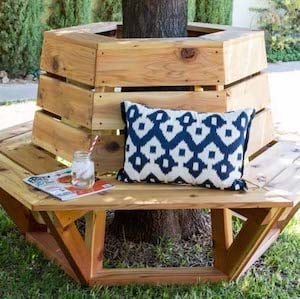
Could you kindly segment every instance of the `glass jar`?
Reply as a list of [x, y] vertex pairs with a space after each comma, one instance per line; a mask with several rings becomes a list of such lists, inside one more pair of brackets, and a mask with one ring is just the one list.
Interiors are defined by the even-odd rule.
[[95, 181], [94, 167], [94, 163], [91, 159], [91, 156], [89, 152], [85, 151], [76, 151], [73, 156], [72, 167], [72, 185], [77, 188], [80, 189], [88, 189], [92, 187], [94, 185]]

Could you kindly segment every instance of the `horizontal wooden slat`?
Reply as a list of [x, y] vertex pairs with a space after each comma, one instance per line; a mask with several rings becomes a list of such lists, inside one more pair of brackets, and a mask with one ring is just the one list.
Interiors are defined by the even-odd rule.
[[90, 285], [100, 284], [103, 285], [119, 285], [135, 283], [152, 284], [154, 283], [159, 285], [176, 283], [181, 284], [195, 284], [201, 282], [216, 282], [221, 281], [228, 280], [228, 278], [225, 274], [220, 271], [213, 268], [207, 267], [190, 267], [192, 268], [182, 267], [177, 268], [154, 268], [132, 269], [110, 269], [104, 270], [96, 274], [96, 276], [90, 281]]
[[93, 103], [93, 91], [85, 89], [77, 86], [48, 76], [42, 75], [39, 81], [39, 89], [38, 94], [37, 105], [44, 109], [57, 115], [68, 119], [75, 122], [80, 125], [90, 128], [92, 127]]
[[119, 39], [93, 34], [117, 29], [117, 23], [99, 23], [50, 31], [45, 33], [41, 64], [41, 68], [49, 72], [93, 86], [158, 86], [205, 85], [228, 84], [260, 71], [267, 67], [263, 32], [256, 32], [245, 29], [240, 29], [222, 26], [192, 23], [191, 28], [208, 34], [195, 38], [142, 39]]
[[73, 153], [77, 150], [88, 150], [93, 140], [95, 135], [100, 134], [100, 139], [97, 143], [93, 152], [93, 156], [97, 170], [104, 172], [115, 170], [118, 170], [121, 166], [124, 149], [124, 136], [112, 135], [102, 135], [102, 133], [98, 131], [92, 131], [82, 128], [75, 128], [68, 125], [59, 120], [48, 115], [42, 112], [38, 111], [35, 115], [33, 131], [32, 132], [32, 142], [37, 145], [56, 155], [57, 155], [69, 161], [72, 161]]
[[251, 77], [226, 88], [225, 90], [227, 97], [227, 111], [236, 110], [246, 108], [254, 108], [257, 112], [270, 105], [270, 94], [268, 77], [268, 73], [262, 73]]
[[31, 143], [31, 132], [30, 132], [7, 140], [0, 145], [0, 152], [14, 161], [19, 164], [26, 169], [32, 171], [33, 169], [35, 173], [41, 173], [48, 172], [60, 169], [66, 167], [54, 159], [56, 157], [42, 149], [35, 146]]
[[110, 93], [96, 93], [95, 95], [93, 117], [93, 128], [102, 129], [120, 129], [124, 128], [124, 123], [121, 114], [120, 103], [125, 100], [129, 100], [133, 102], [143, 104], [154, 108], [173, 109], [190, 110], [206, 112], [211, 111], [221, 112], [226, 111], [226, 94], [222, 91], [187, 92], [173, 92], [132, 92]]
[[[81, 128], [74, 128], [48, 115], [41, 112], [36, 112], [34, 123], [32, 142], [37, 145], [56, 155], [60, 156], [69, 161], [71, 161], [74, 151], [79, 150], [88, 150], [94, 135], [101, 134], [100, 141], [96, 144], [93, 155], [97, 171], [104, 172], [117, 171], [123, 167], [124, 155], [124, 135], [102, 135], [100, 131], [91, 131]], [[246, 157], [250, 156], [256, 152], [272, 140], [273, 136], [273, 131], [271, 113], [268, 109], [259, 113], [253, 120], [250, 135]]]
[[160, 47], [154, 46], [144, 50], [138, 42], [130, 41], [126, 43], [121, 41], [111, 44], [111, 48], [108, 48], [109, 43], [99, 45], [97, 56], [96, 75], [95, 86], [160, 86], [193, 85], [204, 85], [225, 84], [223, 64], [223, 52], [222, 48], [209, 48], [201, 46], [201, 40], [196, 46], [195, 42], [182, 41], [180, 44], [175, 42], [170, 44], [166, 43]]
[[60, 121], [41, 112], [37, 111], [35, 114], [33, 129], [32, 134], [32, 142], [35, 144], [40, 146], [50, 152], [54, 154], [62, 157], [71, 162], [74, 151], [79, 150], [88, 150], [90, 145], [91, 135], [86, 131], [81, 129], [77, 129], [65, 124]]
[[91, 129], [98, 130], [102, 129], [104, 130], [119, 129], [124, 127], [120, 109], [120, 103], [125, 100], [144, 104], [150, 107], [159, 108], [166, 108], [188, 110], [192, 110], [202, 112], [221, 112], [235, 110], [252, 107], [258, 111], [269, 105], [270, 99], [268, 84], [267, 74], [261, 74], [238, 83], [223, 90], [219, 91], [209, 90], [211, 91], [195, 92], [191, 91], [187, 92], [172, 91], [158, 92], [96, 92], [50, 77], [43, 75], [40, 78], [38, 98], [37, 104], [44, 109], [57, 115], [68, 119], [78, 124]]
[[60, 41], [48, 34], [45, 37], [43, 45], [41, 60], [41, 69], [54, 74], [70, 78], [89, 85], [94, 85], [95, 79], [94, 73], [95, 69], [96, 57], [96, 49], [89, 48], [89, 47], [76, 44], [76, 43]]

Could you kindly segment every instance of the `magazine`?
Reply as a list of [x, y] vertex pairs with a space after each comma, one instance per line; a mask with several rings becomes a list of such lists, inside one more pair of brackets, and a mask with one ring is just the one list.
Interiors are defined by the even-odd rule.
[[88, 189], [78, 189], [73, 186], [71, 182], [72, 177], [71, 174], [71, 168], [68, 168], [56, 171], [39, 175], [35, 175], [25, 178], [23, 181], [34, 187], [43, 191], [63, 201], [79, 198], [84, 196], [93, 194], [111, 189], [113, 186], [104, 181], [100, 179], [96, 179], [95, 183], [92, 188]]

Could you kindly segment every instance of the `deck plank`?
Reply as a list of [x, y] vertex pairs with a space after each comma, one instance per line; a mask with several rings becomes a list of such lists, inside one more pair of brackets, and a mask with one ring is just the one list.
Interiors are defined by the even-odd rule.
[[31, 132], [33, 122], [31, 121], [20, 124], [10, 127], [0, 131], [0, 144], [4, 141], [8, 139], [16, 136], [21, 135], [27, 132]]
[[286, 141], [284, 142], [279, 142], [274, 145], [264, 152], [258, 156], [247, 165], [245, 166], [244, 173], [244, 179], [260, 187], [264, 186], [291, 164], [300, 157], [300, 142], [290, 142]]

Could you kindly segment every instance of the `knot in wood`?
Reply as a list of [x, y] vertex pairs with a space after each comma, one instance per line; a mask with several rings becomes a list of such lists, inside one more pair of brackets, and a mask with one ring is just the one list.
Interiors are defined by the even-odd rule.
[[52, 62], [52, 67], [54, 71], [58, 71], [59, 67], [59, 60], [58, 56], [54, 56]]
[[181, 57], [184, 59], [190, 59], [194, 57], [195, 57], [196, 53], [196, 50], [193, 48], [185, 48], [181, 49]]
[[113, 141], [114, 142], [110, 142], [105, 145], [105, 147], [106, 151], [111, 152], [115, 152], [119, 150], [120, 149], [120, 145], [117, 142]]

